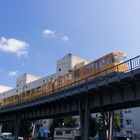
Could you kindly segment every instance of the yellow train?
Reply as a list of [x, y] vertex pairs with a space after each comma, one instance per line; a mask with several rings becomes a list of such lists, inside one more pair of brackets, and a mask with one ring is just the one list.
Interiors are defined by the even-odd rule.
[[[102, 77], [107, 74], [109, 75], [114, 73], [117, 72], [126, 72], [128, 68], [126, 64], [122, 63], [122, 62], [126, 56], [124, 53], [118, 52], [113, 52], [104, 56], [81, 67], [77, 69], [77, 68], [74, 69], [68, 73], [62, 76], [58, 76], [56, 79], [52, 80], [49, 82], [44, 83], [41, 85], [35, 88], [33, 88], [29, 90], [27, 90], [22, 93], [17, 93], [16, 95], [3, 99], [1, 105], [3, 106], [7, 106], [20, 103], [29, 100], [48, 94], [50, 94], [56, 92], [61, 89], [65, 88], [69, 88], [69, 84], [73, 84], [74, 87], [77, 83], [76, 81], [82, 82], [86, 82], [84, 79], [88, 77], [88, 80], [93, 80], [93, 79], [98, 77]], [[114, 66], [119, 65], [116, 67]]]

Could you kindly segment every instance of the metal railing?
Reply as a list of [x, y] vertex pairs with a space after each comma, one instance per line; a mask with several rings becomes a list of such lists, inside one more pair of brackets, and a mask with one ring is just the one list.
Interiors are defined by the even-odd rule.
[[[84, 78], [79, 80], [74, 80], [73, 83], [69, 84], [55, 90], [56, 91], [47, 92], [47, 95], [43, 94], [40, 96], [37, 97], [48, 96], [49, 99], [49, 96], [48, 95], [54, 94], [58, 92], [59, 93], [63, 91], [68, 90], [74, 87], [76, 88], [78, 86], [82, 85], [82, 86], [87, 84], [88, 83], [97, 83], [104, 80], [108, 81], [108, 79], [116, 76], [119, 78], [121, 74], [128, 73], [126, 72], [131, 72], [133, 75], [133, 71], [139, 68], [140, 68], [140, 56], [136, 56], [138, 57], [135, 57], [131, 59], [119, 64], [105, 70], [101, 71], [97, 73]], [[29, 100], [34, 100], [33, 98]], [[38, 97], [34, 98], [37, 99], [37, 98]], [[42, 92], [44, 93], [43, 90]]]
[[119, 76], [125, 73], [129, 72], [133, 73], [133, 71], [139, 68], [140, 68], [140, 55], [138, 56], [133, 58], [119, 64], [105, 70], [101, 71], [97, 73], [84, 78], [80, 80], [78, 80], [74, 82], [59, 89], [59, 92], [63, 90], [73, 88], [71, 87], [77, 86], [81, 84], [83, 84], [91, 81], [98, 82], [105, 80], [109, 80], [108, 79], [116, 76], [121, 77]]

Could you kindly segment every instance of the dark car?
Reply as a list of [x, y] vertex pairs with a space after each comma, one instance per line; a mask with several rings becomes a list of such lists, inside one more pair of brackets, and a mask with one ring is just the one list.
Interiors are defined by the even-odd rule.
[[115, 137], [114, 140], [133, 140], [131, 138], [127, 137]]

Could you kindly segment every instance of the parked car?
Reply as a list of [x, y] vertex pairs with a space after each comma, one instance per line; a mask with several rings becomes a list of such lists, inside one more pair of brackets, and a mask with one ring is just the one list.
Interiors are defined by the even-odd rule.
[[80, 132], [79, 128], [55, 128], [54, 135], [54, 140], [63, 140], [61, 139], [65, 140], [69, 140], [67, 139], [72, 140], [80, 140]]
[[132, 138], [128, 137], [115, 137], [114, 140], [132, 140]]
[[23, 140], [23, 137], [18, 137], [18, 140]]
[[0, 140], [2, 139], [3, 140], [14, 140], [14, 136], [13, 138], [12, 133], [8, 132], [3, 132], [2, 134], [1, 132]]

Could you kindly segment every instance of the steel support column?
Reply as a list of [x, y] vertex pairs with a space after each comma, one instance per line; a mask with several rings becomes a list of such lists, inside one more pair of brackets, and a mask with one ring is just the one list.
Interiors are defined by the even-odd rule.
[[89, 138], [89, 125], [90, 121], [89, 123], [90, 119], [90, 111], [89, 104], [89, 100], [88, 96], [85, 100], [85, 118], [84, 131], [85, 132], [84, 136], [84, 140], [88, 140]]
[[14, 140], [18, 140], [19, 133], [20, 125], [21, 120], [19, 115], [18, 114], [15, 121], [15, 125], [14, 136]]
[[82, 103], [83, 102], [79, 101], [79, 110], [80, 124], [80, 128], [81, 140], [84, 140], [84, 126], [85, 120], [84, 122], [85, 118], [84, 120], [85, 116], [85, 112], [82, 108]]
[[113, 140], [113, 136], [114, 124], [114, 111], [111, 111], [110, 113], [109, 120], [110, 118], [109, 123], [109, 140]]
[[2, 131], [2, 124], [0, 124], [0, 134]]

